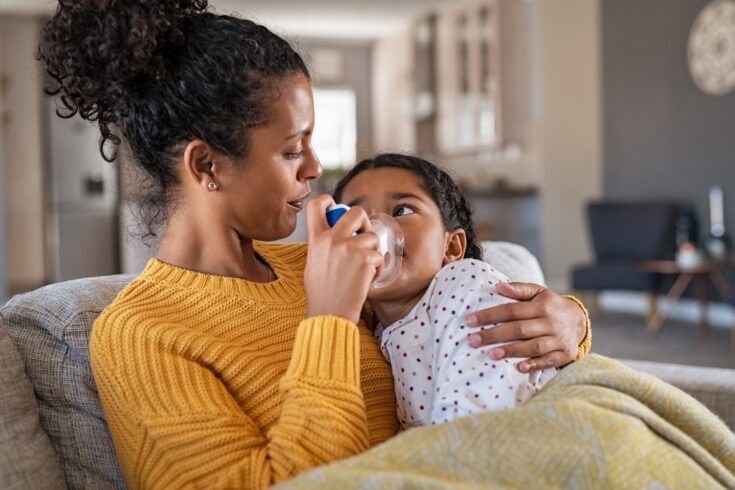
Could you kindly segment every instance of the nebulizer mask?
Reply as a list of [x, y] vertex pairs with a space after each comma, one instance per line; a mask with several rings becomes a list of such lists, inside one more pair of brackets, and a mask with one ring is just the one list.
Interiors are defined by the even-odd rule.
[[[379, 252], [383, 255], [384, 261], [370, 287], [374, 289], [383, 288], [392, 284], [400, 276], [403, 256], [404, 237], [400, 227], [395, 218], [381, 213], [377, 213], [370, 216], [369, 220], [379, 239]], [[349, 206], [342, 204], [337, 204], [330, 207], [326, 213], [327, 221], [331, 227], [349, 210]]]

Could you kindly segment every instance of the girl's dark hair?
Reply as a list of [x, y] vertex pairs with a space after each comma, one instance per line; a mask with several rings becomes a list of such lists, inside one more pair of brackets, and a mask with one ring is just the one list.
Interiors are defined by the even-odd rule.
[[274, 80], [300, 73], [309, 78], [308, 70], [300, 56], [289, 43], [262, 26], [248, 20], [207, 12], [208, 0], [60, 0], [55, 16], [42, 28], [38, 57], [44, 62], [51, 81], [45, 90], [48, 95], [60, 95], [59, 115], [67, 118], [78, 114], [85, 120], [97, 122], [101, 131], [100, 152], [107, 161], [115, 160], [119, 144], [124, 142], [131, 157], [142, 165], [155, 182], [157, 191], [151, 202], [161, 218], [179, 182], [173, 165], [180, 157], [188, 140], [201, 139], [223, 154], [239, 159], [247, 156], [249, 131], [267, 123], [269, 103], [275, 96]]
[[471, 207], [457, 185], [448, 173], [430, 162], [414, 156], [400, 154], [386, 153], [362, 161], [353, 167], [339, 181], [335, 187], [333, 194], [335, 201], [340, 202], [344, 190], [348, 183], [359, 174], [365, 171], [378, 168], [396, 168], [408, 170], [419, 177], [423, 188], [431, 197], [436, 204], [440, 211], [445, 229], [450, 231], [460, 228], [465, 231], [467, 239], [467, 247], [464, 258], [482, 260], [483, 256], [482, 249], [476, 240], [474, 231]]

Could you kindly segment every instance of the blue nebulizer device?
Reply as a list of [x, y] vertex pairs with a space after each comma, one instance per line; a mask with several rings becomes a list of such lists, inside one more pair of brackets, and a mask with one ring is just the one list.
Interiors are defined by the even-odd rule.
[[[384, 258], [384, 263], [379, 269], [376, 276], [371, 284], [371, 288], [379, 289], [392, 284], [400, 275], [403, 256], [404, 237], [400, 227], [395, 218], [381, 213], [377, 213], [370, 216], [370, 222], [379, 239], [379, 250]], [[350, 208], [343, 204], [337, 204], [332, 206], [327, 210], [326, 217], [329, 226], [333, 227], [337, 222]]]

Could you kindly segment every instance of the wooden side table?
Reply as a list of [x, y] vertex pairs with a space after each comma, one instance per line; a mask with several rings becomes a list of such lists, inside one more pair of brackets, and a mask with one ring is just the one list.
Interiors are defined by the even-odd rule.
[[[724, 300], [730, 300], [732, 292], [722, 274], [722, 270], [735, 267], [735, 263], [722, 263], [706, 262], [694, 267], [681, 267], [673, 260], [647, 260], [638, 262], [637, 266], [643, 271], [652, 273], [676, 275], [676, 279], [666, 296], [664, 303], [661, 308], [657, 308], [656, 312], [648, 323], [647, 328], [651, 333], [656, 334], [669, 315], [671, 309], [681, 297], [690, 282], [694, 281], [696, 294], [699, 305], [699, 333], [702, 338], [706, 338], [709, 334], [708, 311], [708, 294], [707, 290], [708, 282], [712, 282]], [[731, 335], [731, 345], [735, 349], [735, 328]]]

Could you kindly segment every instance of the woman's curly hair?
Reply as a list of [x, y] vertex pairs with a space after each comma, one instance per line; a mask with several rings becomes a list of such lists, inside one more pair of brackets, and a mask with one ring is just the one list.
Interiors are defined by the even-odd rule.
[[[100, 152], [107, 161], [115, 161], [119, 144], [125, 143], [129, 154], [153, 177], [155, 192], [147, 198], [151, 216], [162, 216], [178, 185], [174, 164], [180, 158], [186, 142], [200, 138], [218, 151], [239, 160], [247, 155], [249, 131], [266, 123], [276, 80], [301, 73], [309, 78], [309, 72], [301, 57], [289, 43], [264, 27], [246, 19], [209, 13], [207, 0], [60, 0], [55, 16], [42, 28], [38, 56], [44, 63], [51, 82], [46, 88], [47, 94], [60, 97], [57, 113], [64, 118], [78, 114], [84, 119], [98, 123], [101, 132]], [[147, 219], [152, 235], [155, 223]]]
[[460, 228], [465, 231], [467, 243], [464, 258], [483, 260], [483, 251], [475, 236], [471, 206], [455, 182], [447, 172], [432, 163], [417, 157], [403, 154], [385, 153], [360, 162], [349, 170], [339, 181], [334, 188], [333, 197], [337, 203], [341, 200], [343, 191], [350, 181], [363, 172], [378, 168], [396, 168], [408, 170], [420, 178], [422, 186], [431, 197], [440, 211], [445, 229], [451, 231]]

